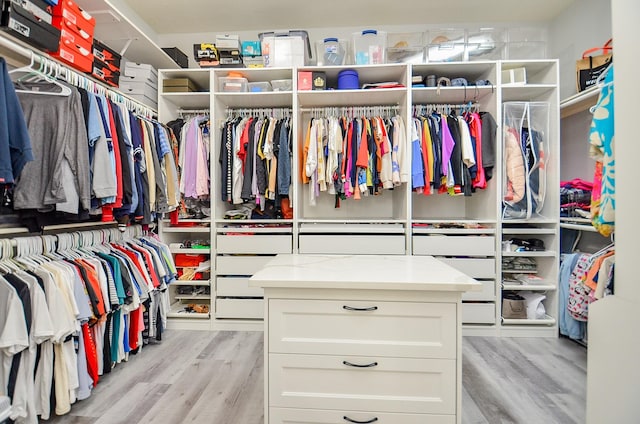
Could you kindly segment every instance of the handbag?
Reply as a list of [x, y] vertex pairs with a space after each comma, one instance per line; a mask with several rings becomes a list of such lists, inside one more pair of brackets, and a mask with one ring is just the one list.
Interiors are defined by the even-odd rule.
[[[589, 49], [583, 52], [582, 58], [576, 61], [576, 65], [577, 91], [580, 92], [596, 84], [601, 74], [605, 72], [612, 63], [613, 59], [613, 52], [612, 39], [610, 39], [602, 46]], [[598, 52], [602, 53], [598, 55], [591, 55]]]
[[527, 313], [525, 299], [518, 294], [512, 293], [503, 293], [502, 306], [502, 317], [508, 319], [527, 319]]

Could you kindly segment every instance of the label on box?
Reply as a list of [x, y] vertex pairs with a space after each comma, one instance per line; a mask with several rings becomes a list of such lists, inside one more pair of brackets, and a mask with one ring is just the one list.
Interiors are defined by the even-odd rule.
[[8, 26], [25, 37], [29, 37], [30, 33], [30, 28], [20, 23], [13, 18], [10, 17]]

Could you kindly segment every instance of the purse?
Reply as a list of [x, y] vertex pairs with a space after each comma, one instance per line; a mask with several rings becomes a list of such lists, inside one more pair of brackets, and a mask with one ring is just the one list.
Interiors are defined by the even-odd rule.
[[[583, 52], [582, 58], [576, 61], [576, 73], [577, 91], [580, 92], [596, 84], [599, 78], [613, 62], [613, 52], [612, 39], [610, 39], [602, 46], [589, 49]], [[601, 54], [593, 56], [592, 53], [602, 52]]]
[[504, 293], [502, 303], [502, 317], [508, 319], [526, 319], [527, 315], [525, 299], [518, 294], [513, 293]]

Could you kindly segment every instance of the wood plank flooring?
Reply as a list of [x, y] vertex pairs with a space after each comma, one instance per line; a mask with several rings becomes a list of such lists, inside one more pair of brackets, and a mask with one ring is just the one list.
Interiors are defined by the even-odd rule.
[[[48, 421], [57, 424], [173, 424], [184, 423], [229, 424], [263, 424], [263, 334], [259, 332], [216, 332], [167, 330], [160, 344], [147, 346], [139, 355], [133, 355], [128, 362], [117, 366], [111, 374], [103, 376], [89, 399], [74, 404], [70, 414]], [[572, 424], [585, 423], [587, 354], [585, 348], [565, 339], [465, 337], [463, 341], [463, 377], [462, 424]]]

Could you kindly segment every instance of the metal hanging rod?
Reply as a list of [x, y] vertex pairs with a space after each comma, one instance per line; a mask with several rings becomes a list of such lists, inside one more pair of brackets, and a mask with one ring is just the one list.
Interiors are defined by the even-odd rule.
[[210, 114], [210, 109], [206, 108], [202, 108], [204, 109], [178, 109], [178, 111], [177, 111], [179, 115], [198, 115], [203, 114], [207, 115]]
[[88, 91], [108, 97], [114, 102], [124, 104], [126, 108], [140, 115], [150, 118], [158, 115], [156, 110], [124, 94], [114, 90], [110, 87], [86, 75], [80, 73], [72, 69], [55, 59], [46, 57], [3, 36], [0, 36], [0, 46], [19, 55], [31, 60], [31, 66], [39, 64], [42, 69], [46, 69], [52, 72], [52, 76], [65, 81], [70, 84]]
[[306, 108], [301, 108], [300, 111], [304, 113], [309, 113], [315, 117], [338, 116], [347, 116], [351, 117], [362, 116], [386, 116], [397, 113], [400, 109], [400, 105], [376, 105], [374, 106], [344, 106], [328, 107]]
[[237, 117], [257, 117], [268, 116], [276, 118], [286, 118], [292, 116], [292, 109], [286, 107], [274, 108], [270, 108], [227, 108], [226, 113], [228, 118]]
[[466, 103], [450, 104], [440, 104], [436, 103], [432, 104], [424, 104], [412, 105], [412, 111], [413, 115], [427, 113], [430, 111], [444, 112], [448, 113], [452, 110], [470, 111], [472, 110], [479, 111], [480, 105], [479, 103], [467, 102]]

